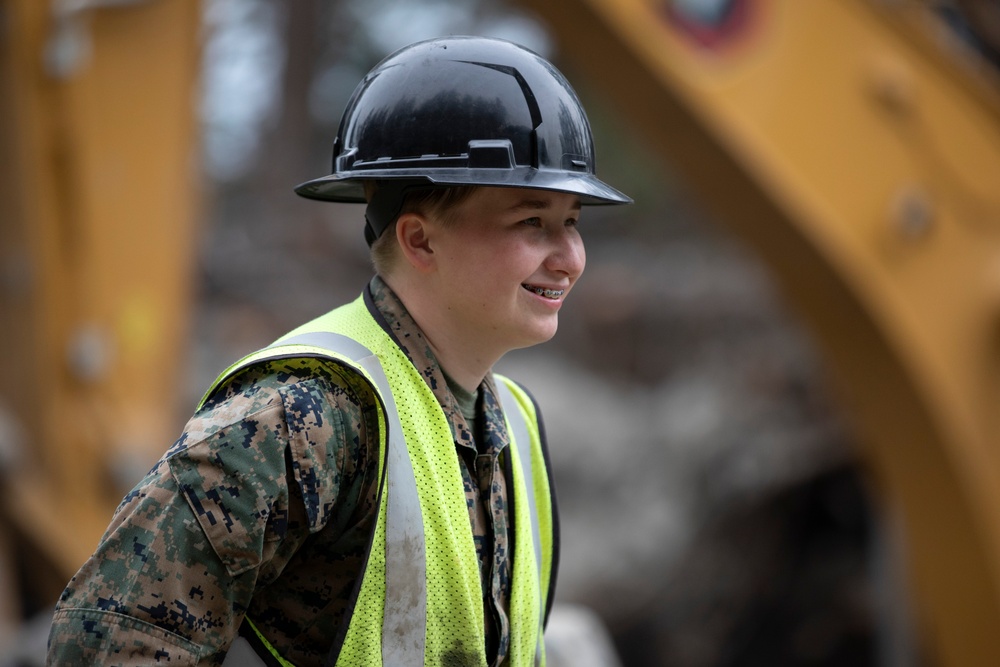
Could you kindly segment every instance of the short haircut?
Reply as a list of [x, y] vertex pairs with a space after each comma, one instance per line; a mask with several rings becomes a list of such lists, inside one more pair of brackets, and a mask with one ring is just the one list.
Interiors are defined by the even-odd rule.
[[[451, 213], [453, 209], [467, 199], [478, 187], [464, 186], [442, 186], [416, 189], [405, 194], [399, 214], [414, 213], [436, 218], [446, 225], [452, 221]], [[395, 220], [386, 227], [378, 239], [371, 245], [370, 258], [377, 274], [384, 276], [388, 274], [397, 260], [397, 244], [395, 230]], [[370, 201], [378, 186], [378, 181], [365, 181], [365, 197]]]

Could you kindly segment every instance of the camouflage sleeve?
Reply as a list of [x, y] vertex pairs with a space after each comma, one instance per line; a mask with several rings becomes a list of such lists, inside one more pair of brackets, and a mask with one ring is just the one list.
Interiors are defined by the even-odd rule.
[[95, 553], [74, 576], [58, 602], [49, 639], [49, 665], [220, 664], [257, 587], [276, 577], [302, 542], [326, 523], [334, 505], [357, 500], [337, 497], [344, 468], [356, 465], [345, 443], [358, 441], [353, 429], [360, 411], [353, 393], [323, 377], [288, 383], [268, 374], [242, 383], [222, 400], [206, 407], [189, 422], [183, 435], [122, 502]]

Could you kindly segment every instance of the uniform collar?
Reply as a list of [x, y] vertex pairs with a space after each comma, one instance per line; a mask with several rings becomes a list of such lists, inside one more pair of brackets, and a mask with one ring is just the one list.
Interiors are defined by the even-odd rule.
[[[382, 319], [382, 325], [407, 356], [433, 393], [443, 410], [451, 428], [454, 440], [458, 445], [475, 448], [475, 442], [468, 424], [462, 415], [457, 402], [449, 388], [442, 370], [426, 338], [400, 299], [377, 274], [370, 282], [367, 289], [370, 302]], [[497, 395], [492, 373], [488, 373], [479, 388], [484, 398], [483, 403], [487, 438], [499, 436], [491, 424], [503, 415], [498, 410]], [[494, 443], [502, 448], [506, 441], [506, 434], [502, 433], [501, 442]]]

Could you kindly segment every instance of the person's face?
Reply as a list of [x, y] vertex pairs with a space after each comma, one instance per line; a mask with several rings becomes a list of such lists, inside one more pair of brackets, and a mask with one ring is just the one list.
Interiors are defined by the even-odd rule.
[[452, 210], [448, 223], [436, 222], [439, 289], [448, 309], [448, 317], [475, 341], [500, 354], [509, 350], [533, 345], [550, 339], [557, 330], [559, 309], [585, 268], [584, 245], [577, 227], [580, 210], [579, 198], [574, 195], [533, 189], [483, 188], [477, 190]]

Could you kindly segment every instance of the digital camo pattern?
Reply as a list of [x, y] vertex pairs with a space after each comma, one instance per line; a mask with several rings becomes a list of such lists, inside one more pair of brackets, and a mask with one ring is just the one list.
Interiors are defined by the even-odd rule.
[[[324, 365], [308, 359], [268, 363], [254, 368], [224, 389], [189, 422], [182, 436], [121, 504], [97, 551], [68, 585], [58, 604], [50, 639], [50, 661], [56, 664], [152, 664], [170, 638], [186, 651], [180, 663], [218, 664], [236, 632], [245, 610], [264, 606], [278, 580], [288, 609], [294, 610], [283, 629], [295, 628], [286, 642], [291, 647], [312, 646], [312, 653], [326, 653], [308, 639], [336, 629], [344, 607], [343, 598], [357, 576], [371, 526], [370, 515], [375, 500], [378, 447], [370, 448], [371, 417], [362, 413], [356, 387]], [[320, 543], [332, 548], [319, 563], [302, 558], [307, 552], [315, 556]], [[327, 598], [326, 614], [312, 612], [318, 598]], [[324, 656], [313, 655], [310, 662], [319, 664]]]
[[[346, 603], [360, 571], [376, 514], [378, 451], [376, 402], [363, 380], [334, 364], [307, 359], [264, 362], [245, 371], [218, 392], [191, 418], [180, 438], [121, 503], [96, 551], [71, 581], [58, 602], [50, 636], [49, 663], [59, 665], [220, 664], [246, 613], [284, 658], [299, 666], [322, 665], [344, 617]], [[395, 295], [376, 277], [370, 287], [378, 307], [445, 410], [457, 445], [484, 584], [489, 642], [499, 664], [506, 655], [509, 642], [508, 602], [510, 593], [506, 487], [503, 452], [508, 442], [491, 378], [482, 387], [483, 428], [481, 454], [426, 341]]]

